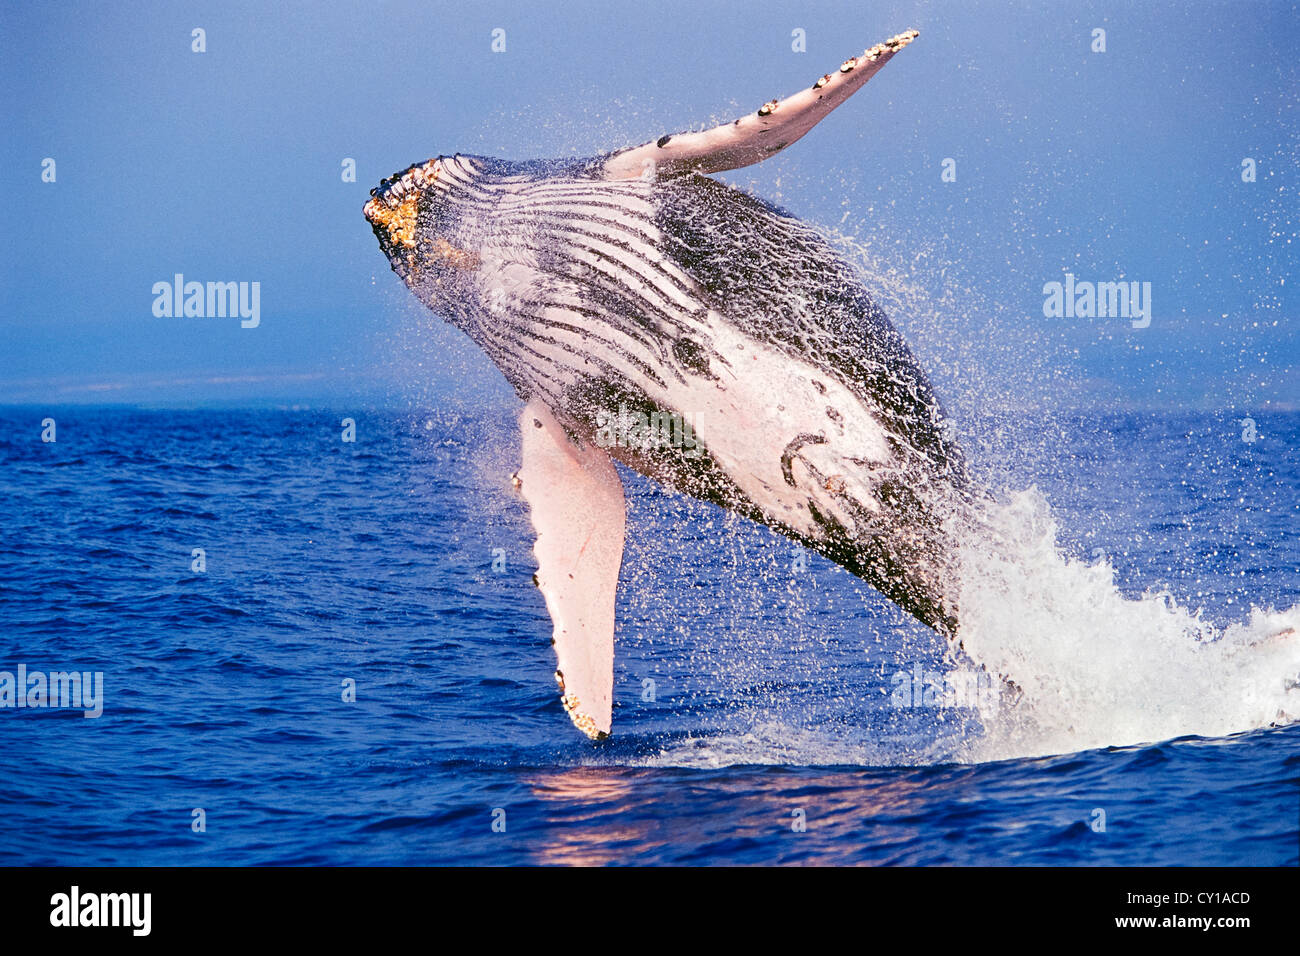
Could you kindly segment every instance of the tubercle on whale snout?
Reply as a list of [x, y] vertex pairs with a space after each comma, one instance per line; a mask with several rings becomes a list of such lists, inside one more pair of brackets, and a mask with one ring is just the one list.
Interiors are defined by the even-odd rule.
[[403, 172], [384, 179], [371, 193], [371, 197], [363, 208], [363, 213], [371, 225], [395, 273], [410, 284], [429, 266], [444, 267], [458, 271], [476, 270], [482, 262], [476, 253], [457, 247], [443, 237], [420, 234], [419, 225], [422, 205], [427, 208], [442, 170], [442, 157], [411, 165]]
[[366, 203], [363, 212], [367, 218], [371, 218], [371, 210], [380, 205], [385, 205], [391, 208], [399, 204], [412, 192], [418, 192], [436, 181], [441, 171], [441, 157], [436, 157], [410, 166], [404, 171], [381, 180], [380, 184], [370, 191], [371, 200]]
[[440, 160], [436, 158], [409, 167], [402, 173], [386, 178], [370, 192], [371, 197], [363, 207], [363, 215], [370, 222], [386, 253], [393, 249], [415, 250], [416, 245], [416, 224], [420, 198], [426, 188], [433, 186], [440, 172]]

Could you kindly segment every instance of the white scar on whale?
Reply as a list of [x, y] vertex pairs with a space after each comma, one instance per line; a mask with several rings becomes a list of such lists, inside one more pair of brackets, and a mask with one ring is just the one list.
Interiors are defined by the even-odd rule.
[[[799, 92], [716, 129], [663, 136], [639, 146], [587, 159], [519, 162], [457, 155], [424, 161], [381, 183], [363, 210], [394, 270], [424, 303], [464, 331], [488, 354], [526, 403], [520, 418], [523, 464], [512, 480], [530, 507], [540, 588], [551, 616], [561, 702], [575, 725], [592, 738], [611, 732], [616, 590], [624, 545], [626, 503], [615, 460], [669, 487], [759, 521], [856, 573], [926, 624], [955, 642], [958, 618], [950, 525], [976, 495], [940, 404], [905, 342], [864, 290], [854, 271], [816, 231], [774, 207], [707, 176], [756, 163], [798, 141], [919, 35], [913, 29], [871, 48]], [[598, 441], [614, 409], [643, 421], [689, 420], [695, 431], [689, 455], [669, 441]]]

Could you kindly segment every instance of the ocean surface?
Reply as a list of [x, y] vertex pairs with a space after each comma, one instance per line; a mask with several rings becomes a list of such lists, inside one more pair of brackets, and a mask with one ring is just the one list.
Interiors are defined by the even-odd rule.
[[[512, 410], [3, 408], [0, 422], [0, 670], [103, 672], [102, 716], [70, 708], [0, 707], [0, 864], [1297, 864], [1300, 851], [1300, 639], [1286, 631], [1300, 623], [1300, 414], [1256, 414], [1249, 442], [1238, 419], [1227, 415], [1116, 414], [1018, 422], [1046, 451], [1017, 485], [997, 489], [1008, 538], [969, 593], [968, 661], [946, 660], [940, 641], [850, 574], [761, 528], [623, 473], [629, 496], [629, 540], [619, 594], [614, 737], [592, 744], [571, 727], [555, 693], [549, 619], [535, 586], [527, 512], [508, 484], [518, 463]], [[1019, 694], [1001, 698], [991, 672], [1011, 675]], [[998, 425], [985, 446], [1022, 440]], [[55, 442], [42, 442], [44, 418], [55, 419]], [[344, 417], [355, 420], [355, 442], [343, 442]]]

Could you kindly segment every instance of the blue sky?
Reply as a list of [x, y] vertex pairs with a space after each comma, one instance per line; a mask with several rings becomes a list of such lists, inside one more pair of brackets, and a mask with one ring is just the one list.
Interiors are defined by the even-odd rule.
[[[1300, 407], [1300, 305], [1295, 290], [1300, 20], [1294, 2], [1180, 3], [594, 3], [354, 4], [4, 4], [0, 32], [6, 135], [0, 143], [6, 271], [0, 293], [0, 403], [509, 402], [509, 389], [470, 342], [426, 313], [393, 277], [359, 211], [372, 184], [413, 161], [452, 151], [518, 157], [591, 154], [737, 115], [801, 87], [865, 47], [912, 26], [922, 34], [855, 98], [782, 156], [726, 177], [862, 244], [870, 261], [904, 286], [893, 315], [947, 396], [1118, 406], [1210, 408]], [[1121, 319], [1045, 319], [1042, 286], [1069, 270], [1082, 279], [1151, 281], [1154, 318], [1146, 330]], [[259, 281], [262, 322], [154, 317], [152, 285], [180, 273], [194, 281]], [[1106, 29], [1106, 53], [1090, 52], [1093, 28]], [[1241, 182], [1242, 158], [1256, 160], [1257, 182]], [[341, 161], [356, 159], [357, 182], [341, 182]], [[492, 29], [506, 30], [506, 53], [491, 52]], [[206, 30], [206, 53], [191, 52], [193, 28]], [[793, 29], [806, 30], [806, 54], [790, 49]], [[56, 182], [41, 182], [44, 158], [56, 160]], [[943, 159], [956, 160], [957, 181], [941, 181]]]

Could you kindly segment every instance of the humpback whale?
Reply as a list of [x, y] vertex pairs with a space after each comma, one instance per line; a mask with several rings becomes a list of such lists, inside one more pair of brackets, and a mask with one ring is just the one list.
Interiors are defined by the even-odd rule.
[[482, 347], [521, 397], [522, 465], [512, 479], [531, 511], [539, 585], [552, 620], [561, 703], [576, 726], [593, 739], [611, 730], [615, 596], [624, 544], [626, 501], [615, 461], [672, 489], [758, 521], [855, 573], [941, 635], [955, 641], [958, 623], [952, 526], [972, 497], [964, 460], [932, 387], [911, 352], [850, 266], [817, 231], [772, 205], [710, 177], [769, 158], [805, 135], [919, 35], [913, 29], [864, 51], [800, 92], [712, 130], [665, 135], [638, 146], [579, 160], [515, 161], [456, 154], [416, 163], [373, 189], [363, 211], [394, 271], [418, 298]]

